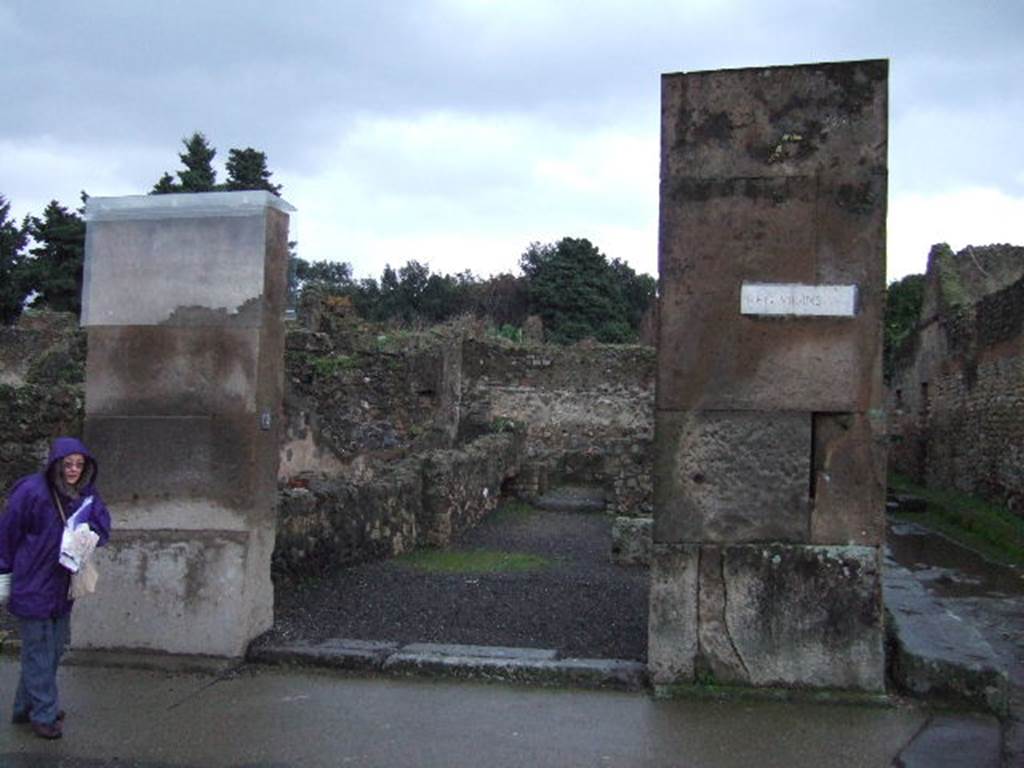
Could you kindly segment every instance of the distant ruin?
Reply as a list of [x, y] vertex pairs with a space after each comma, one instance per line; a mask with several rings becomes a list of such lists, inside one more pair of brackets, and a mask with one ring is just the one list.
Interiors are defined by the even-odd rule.
[[896, 351], [887, 404], [893, 468], [921, 484], [955, 489], [989, 499], [1024, 516], [1024, 247], [1005, 245], [968, 247], [955, 254], [945, 245], [935, 246], [929, 255], [923, 303], [915, 332]]

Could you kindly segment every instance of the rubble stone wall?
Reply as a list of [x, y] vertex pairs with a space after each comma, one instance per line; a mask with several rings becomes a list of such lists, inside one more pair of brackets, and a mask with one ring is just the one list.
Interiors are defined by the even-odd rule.
[[361, 561], [396, 556], [413, 550], [417, 545], [446, 546], [454, 535], [476, 524], [498, 504], [503, 483], [518, 467], [522, 445], [521, 436], [511, 432], [484, 436], [459, 449], [435, 450], [396, 461], [380, 469], [372, 479], [356, 482], [342, 477], [316, 478], [303, 485], [287, 488], [281, 492], [275, 566], [292, 573], [312, 573]]
[[623, 516], [650, 515], [652, 491], [655, 352], [650, 347], [601, 345], [566, 347], [532, 345], [512, 346], [469, 339], [463, 344], [462, 401], [462, 433], [469, 434], [505, 423], [520, 424], [526, 433], [525, 465], [515, 484], [515, 493], [530, 501], [557, 484], [572, 483], [603, 486], [610, 511]]
[[917, 481], [935, 487], [950, 487], [1008, 505], [1019, 514], [1024, 514], [1024, 316], [1024, 276], [1012, 284], [977, 300], [924, 319], [911, 339], [901, 348], [889, 390], [891, 458], [895, 469]]
[[85, 335], [78, 329], [76, 318], [69, 314], [31, 311], [22, 315], [17, 326], [0, 327], [0, 510], [6, 502], [6, 494], [12, 483], [20, 477], [38, 470], [46, 458], [52, 438], [66, 434], [81, 435], [84, 414], [84, 387]]

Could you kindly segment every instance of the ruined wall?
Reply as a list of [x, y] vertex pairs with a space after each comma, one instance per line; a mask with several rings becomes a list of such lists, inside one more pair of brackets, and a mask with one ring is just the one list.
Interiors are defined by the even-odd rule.
[[82, 431], [84, 403], [85, 334], [78, 329], [77, 318], [70, 314], [30, 311], [23, 314], [15, 326], [0, 326], [0, 510], [6, 502], [6, 494], [11, 484], [21, 476], [37, 471], [46, 457], [53, 437], [66, 434], [77, 435]]
[[282, 480], [309, 473], [328, 473], [352, 479], [369, 478], [380, 465], [414, 452], [454, 446], [457, 429], [461, 339], [443, 332], [414, 334], [387, 333], [352, 322], [331, 332], [295, 327], [288, 333], [286, 343], [287, 392], [286, 397], [286, 434], [279, 473]]
[[462, 401], [462, 431], [468, 434], [505, 421], [522, 425], [526, 432], [526, 459], [514, 491], [528, 500], [563, 482], [597, 485], [605, 489], [609, 509], [621, 515], [650, 515], [652, 488], [652, 452], [654, 413], [654, 349], [640, 346], [603, 346], [505, 345], [468, 338], [463, 346]]
[[503, 483], [518, 470], [522, 448], [522, 435], [511, 432], [480, 437], [461, 448], [420, 453], [379, 467], [372, 478], [356, 482], [340, 477], [319, 477], [281, 491], [275, 567], [294, 573], [317, 573], [326, 568], [399, 555], [421, 545], [444, 546], [457, 534], [473, 526], [498, 505]]
[[[949, 255], [934, 249], [926, 279], [926, 298], [918, 328], [897, 353], [888, 398], [891, 461], [896, 470], [932, 487], [950, 487], [987, 498], [1024, 514], [1024, 276], [1024, 248], [1001, 247], [963, 249], [950, 264]], [[1006, 286], [978, 296], [971, 288], [998, 272]], [[1016, 275], [1006, 273], [1016, 264]]]
[[[402, 553], [417, 543], [441, 544], [492, 509], [503, 488], [532, 500], [557, 484], [576, 483], [605, 487], [610, 510], [622, 515], [651, 514], [654, 351], [643, 347], [514, 345], [473, 335], [473, 329], [446, 326], [419, 333], [397, 332], [359, 321], [346, 306], [321, 303], [301, 310], [300, 322], [290, 324], [285, 342], [285, 406], [280, 468], [279, 546], [274, 562], [296, 570], [306, 558], [308, 570], [325, 561], [347, 562]], [[81, 433], [84, 337], [71, 316], [65, 318], [65, 336], [51, 333], [44, 344], [38, 328], [5, 329], [0, 340], [0, 377], [21, 383], [0, 385], [0, 395], [12, 416], [0, 425], [0, 470], [10, 478], [35, 470], [51, 436], [64, 432]], [[72, 383], [58, 387], [24, 386], [29, 370], [53, 370]], [[37, 348], [39, 360], [56, 360], [70, 346], [76, 350], [78, 365], [29, 365], [22, 351]]]

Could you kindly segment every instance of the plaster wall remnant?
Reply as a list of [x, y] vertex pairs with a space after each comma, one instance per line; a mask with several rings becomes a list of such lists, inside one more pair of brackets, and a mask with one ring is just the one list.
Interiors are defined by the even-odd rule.
[[105, 470], [101, 486], [116, 519], [111, 544], [99, 553], [105, 599], [83, 602], [75, 616], [74, 636], [76, 647], [140, 649], [224, 656], [242, 656], [249, 641], [272, 625], [273, 594], [269, 571], [275, 536], [274, 516], [283, 390], [284, 324], [289, 204], [263, 191], [89, 199], [86, 210], [87, 231], [82, 321], [88, 332], [84, 438]]
[[739, 685], [821, 687], [877, 691], [885, 687], [880, 572], [885, 486], [881, 367], [887, 165], [887, 61], [860, 61], [665, 75], [662, 81], [661, 201], [659, 258], [660, 292], [655, 431], [654, 525], [649, 643], [650, 672], [657, 687], [713, 681]]

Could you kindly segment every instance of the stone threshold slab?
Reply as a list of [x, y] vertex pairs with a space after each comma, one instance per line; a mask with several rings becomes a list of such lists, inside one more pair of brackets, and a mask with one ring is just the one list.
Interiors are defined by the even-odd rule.
[[273, 664], [301, 664], [353, 671], [380, 672], [387, 674], [437, 676], [531, 684], [638, 691], [647, 688], [647, 666], [633, 660], [560, 658], [556, 650], [491, 646], [417, 643], [402, 645], [397, 643], [332, 639], [319, 644], [295, 644], [266, 646], [250, 650], [248, 658], [250, 662]]

